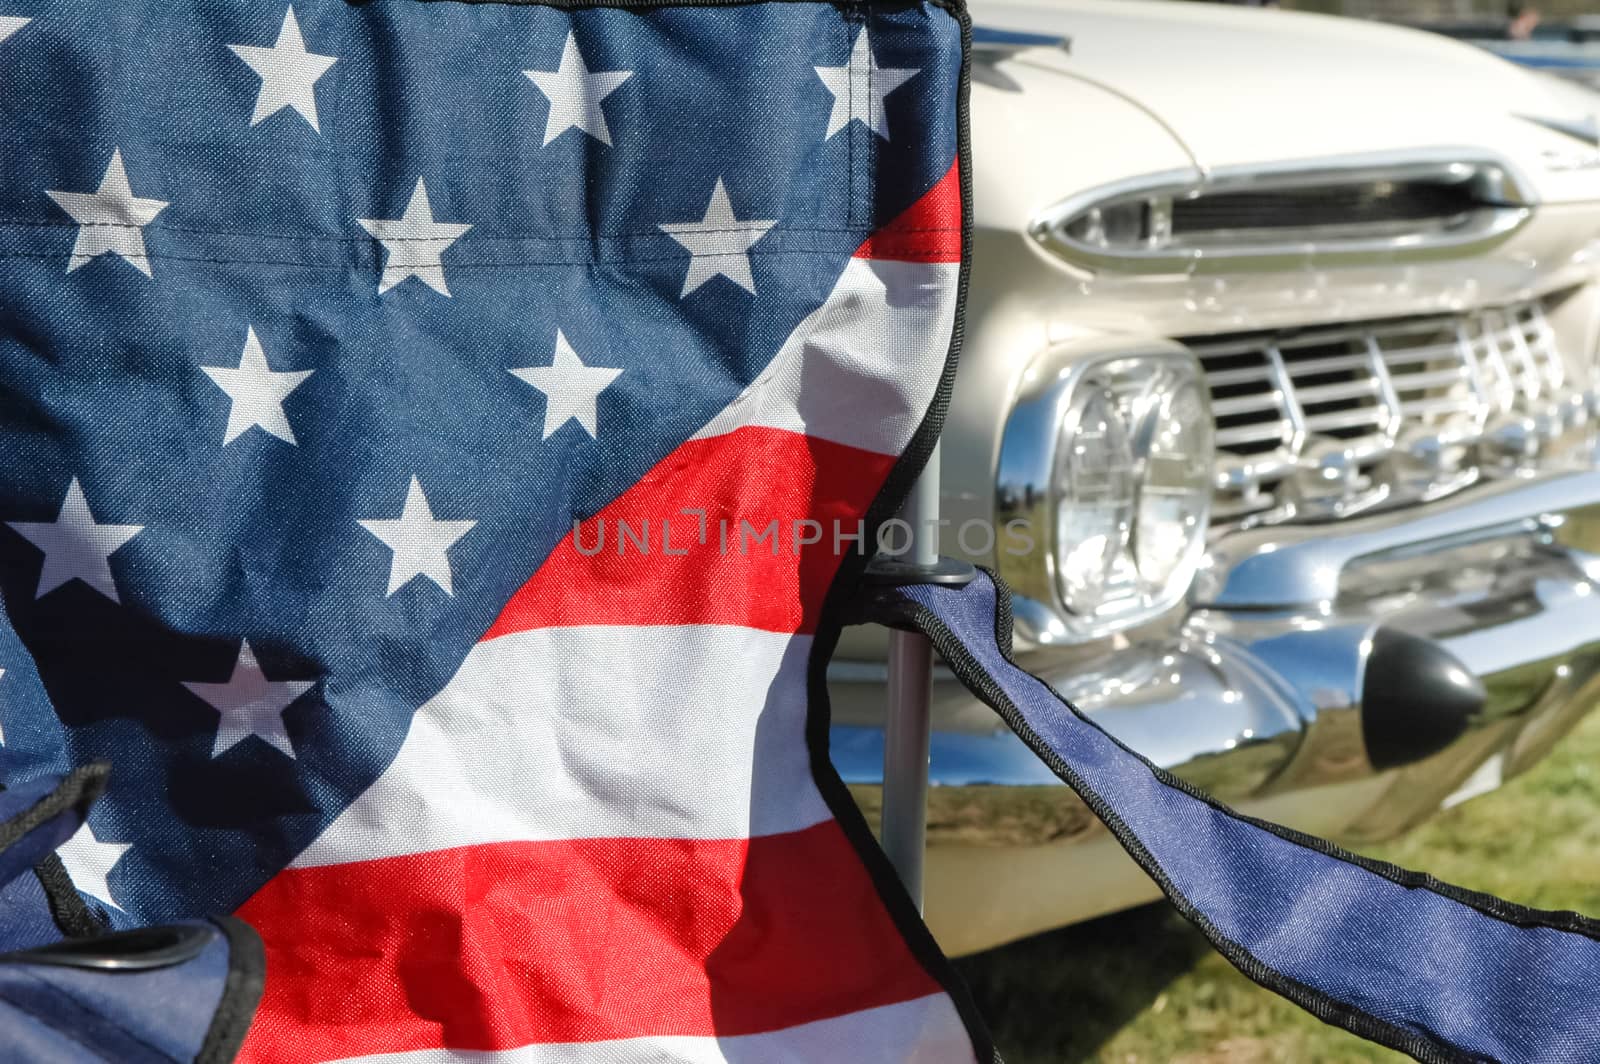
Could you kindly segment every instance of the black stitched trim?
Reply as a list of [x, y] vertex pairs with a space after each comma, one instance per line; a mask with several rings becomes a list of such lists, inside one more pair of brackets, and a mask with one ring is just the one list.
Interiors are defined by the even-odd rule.
[[[870, 876], [879, 897], [913, 955], [950, 998], [967, 1029], [977, 1061], [1001, 1061], [990, 1034], [961, 977], [938, 946], [830, 760], [831, 709], [827, 693], [826, 670], [844, 625], [852, 622], [859, 581], [869, 559], [867, 551], [846, 554], [824, 600], [808, 666], [808, 712], [806, 730], [812, 776], [828, 806]], [[864, 544], [875, 543], [880, 526], [899, 510], [928, 459], [942, 429], [957, 368], [964, 333], [972, 238], [971, 146], [969, 120], [971, 25], [963, 0], [927, 0], [956, 19], [961, 29], [962, 59], [958, 82], [957, 149], [961, 207], [961, 255], [957, 286], [957, 308], [945, 365], [927, 413], [866, 512]], [[895, 2], [871, 5], [877, 10], [902, 10], [917, 5]], [[703, 0], [705, 4], [736, 3], [741, 0]], [[609, 6], [637, 6], [625, 0]]]
[[220, 1001], [194, 1064], [226, 1064], [234, 1060], [249, 1029], [264, 988], [266, 968], [264, 949], [259, 935], [247, 924], [233, 916], [219, 916], [211, 920], [223, 933], [229, 946], [229, 966]]
[[95, 762], [75, 769], [69, 773], [56, 788], [29, 808], [0, 824], [0, 851], [8, 848], [32, 831], [70, 809], [77, 808], [83, 815], [104, 790], [111, 766], [104, 762]]
[[73, 883], [58, 855], [52, 853], [32, 869], [46, 896], [52, 919], [64, 936], [71, 939], [92, 938], [109, 930], [109, 924], [89, 907]]
[[[529, 6], [573, 10], [597, 8], [651, 10], [666, 8], [754, 6], [769, 3], [825, 3], [843, 10], [871, 8], [880, 11], [910, 10], [920, 6], [920, 0], [382, 0], [391, 3], [450, 3], [470, 5]], [[943, 8], [956, 17], [965, 18], [965, 0], [926, 0], [933, 6]], [[367, 6], [381, 0], [344, 0], [348, 6], [357, 7]]]
[[[1327, 840], [1269, 821], [1235, 811], [1216, 798], [1154, 764], [1110, 733], [1104, 733], [1121, 749], [1145, 763], [1165, 785], [1175, 788], [1221, 812], [1310, 850], [1355, 865], [1409, 889], [1422, 889], [1467, 906], [1494, 918], [1521, 927], [1542, 927], [1600, 941], [1600, 921], [1572, 910], [1550, 911], [1523, 906], [1487, 893], [1474, 891], [1441, 881], [1426, 873], [1417, 872], [1348, 851]], [[997, 591], [997, 599], [1002, 598], [1008, 637], [1004, 645], [1006, 659], [1013, 662], [1010, 641], [1010, 588], [991, 572]], [[1055, 697], [1070, 707], [1079, 718], [1089, 723], [1094, 722], [1053, 689], [1049, 688]]]
[[[1185, 917], [1194, 923], [1224, 957], [1250, 979], [1302, 1007], [1317, 1018], [1370, 1040], [1407, 1053], [1426, 1064], [1458, 1064], [1488, 1060], [1431, 1033], [1398, 1026], [1291, 978], [1270, 967], [1223, 934], [1167, 878], [1148, 851], [1116, 813], [1033, 731], [1006, 693], [932, 610], [903, 599], [892, 604], [881, 599], [878, 606], [885, 619], [911, 624], [929, 636], [953, 672], [970, 691], [991, 706], [1034, 752], [1081, 797]], [[1102, 732], [1122, 749], [1142, 761], [1158, 780], [1228, 815], [1327, 856], [1350, 863], [1409, 888], [1427, 890], [1519, 927], [1544, 927], [1594, 938], [1600, 923], [1576, 913], [1537, 910], [1443, 883], [1432, 877], [1352, 854], [1328, 842], [1269, 822], [1235, 813], [1222, 803], [1162, 769], [1112, 736], [1041, 680], [1035, 678], [1082, 721]], [[1015, 667], [1010, 640], [1010, 593], [1003, 581], [985, 569], [994, 584], [996, 599], [995, 637], [1007, 662]]]
[[[0, 826], [0, 850], [8, 847], [39, 826], [77, 804], [84, 815], [104, 791], [110, 770], [109, 763], [95, 762], [74, 770], [64, 778], [61, 784], [41, 801]], [[73, 884], [58, 856], [52, 852], [32, 869], [45, 895], [52, 920], [65, 937], [78, 938], [94, 936], [105, 931], [107, 926], [87, 905]]]

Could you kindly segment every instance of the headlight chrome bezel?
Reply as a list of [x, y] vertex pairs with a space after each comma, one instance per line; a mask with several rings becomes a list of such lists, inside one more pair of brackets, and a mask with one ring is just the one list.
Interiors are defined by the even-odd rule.
[[[1090, 347], [1070, 345], [1049, 350], [1027, 370], [1003, 433], [997, 482], [996, 515], [1002, 530], [1024, 521], [1031, 550], [1011, 549], [1020, 537], [1001, 536], [997, 557], [999, 570], [1017, 594], [1014, 604], [1019, 636], [1038, 645], [1075, 644], [1097, 640], [1160, 618], [1184, 600], [1203, 554], [1210, 507], [1214, 444], [1208, 393], [1199, 361], [1180, 344], [1151, 340], [1136, 346]], [[1086, 395], [1113, 392], [1126, 427], [1129, 466], [1133, 484], [1130, 517], [1117, 553], [1122, 578], [1092, 610], [1064, 590], [1057, 541], [1058, 469], [1072, 435], [1061, 430], [1075, 426]], [[1135, 553], [1143, 495], [1156, 428], [1168, 417], [1180, 391], [1200, 421], [1195, 427], [1201, 443], [1186, 475], [1197, 474], [1197, 511], [1181, 554], [1157, 586], [1140, 575]]]

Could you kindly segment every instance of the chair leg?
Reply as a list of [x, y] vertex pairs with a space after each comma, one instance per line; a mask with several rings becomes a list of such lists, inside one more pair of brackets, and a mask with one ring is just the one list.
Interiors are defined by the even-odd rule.
[[[889, 648], [882, 827], [883, 847], [907, 891], [920, 910], [923, 902], [923, 879], [929, 763], [932, 648], [927, 638], [916, 632], [891, 631]], [[939, 564], [938, 520], [939, 512], [939, 450], [936, 446], [900, 514], [912, 529], [907, 560], [916, 566], [931, 568]]]

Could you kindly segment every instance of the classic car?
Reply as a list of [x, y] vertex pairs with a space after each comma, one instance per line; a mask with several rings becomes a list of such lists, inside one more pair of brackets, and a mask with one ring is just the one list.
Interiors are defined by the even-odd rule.
[[[1600, 155], [1593, 119], [1600, 96], [1434, 34], [1276, 10], [1124, 0], [1008, 3], [974, 0], [978, 47], [972, 85], [973, 268], [965, 347], [942, 454], [943, 552], [996, 567], [1013, 588], [1018, 659], [1130, 747], [1244, 811], [1344, 843], [1387, 838], [1525, 769], [1545, 754], [1600, 696], [1600, 480], [1595, 443], [1600, 416]], [[1160, 896], [1092, 816], [988, 711], [942, 670], [935, 675], [926, 913], [944, 947], [960, 954]], [[830, 674], [834, 762], [871, 816], [880, 798], [885, 673], [882, 630], [851, 629]]]

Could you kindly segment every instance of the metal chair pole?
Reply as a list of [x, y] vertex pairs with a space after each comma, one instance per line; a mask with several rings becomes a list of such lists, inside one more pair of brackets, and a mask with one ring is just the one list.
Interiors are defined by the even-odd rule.
[[[932, 646], [920, 633], [891, 630], [888, 655], [887, 714], [885, 733], [881, 842], [903, 885], [920, 910], [923, 903], [923, 880], [930, 745], [930, 704], [932, 673]], [[910, 549], [903, 558], [917, 566], [935, 567], [939, 560], [939, 449], [936, 445], [899, 516], [912, 527]]]

